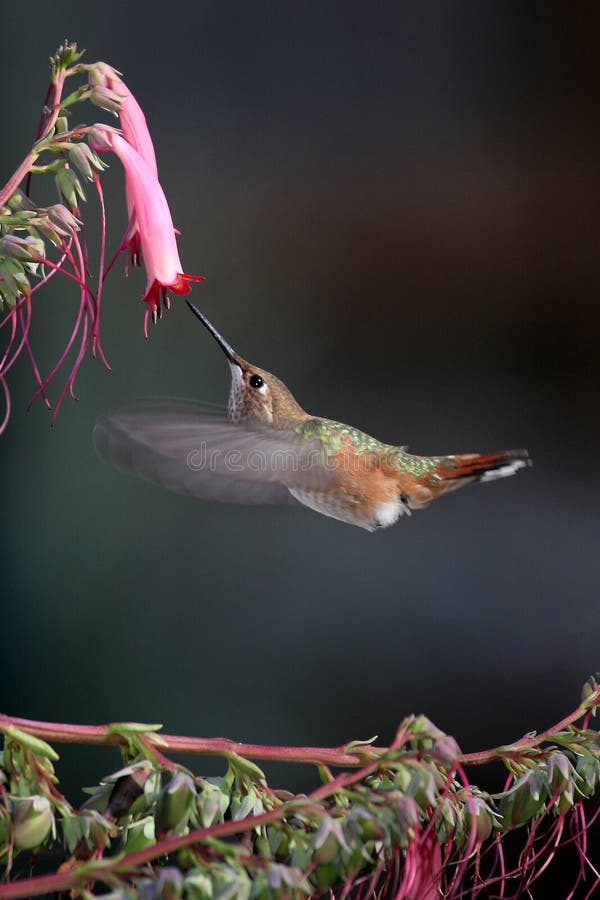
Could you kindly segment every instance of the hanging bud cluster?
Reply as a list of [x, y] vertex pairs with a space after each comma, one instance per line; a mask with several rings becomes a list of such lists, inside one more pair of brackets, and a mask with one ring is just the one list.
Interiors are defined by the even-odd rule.
[[[35, 145], [0, 193], [0, 334], [6, 336], [0, 355], [0, 386], [6, 398], [6, 414], [0, 424], [0, 433], [5, 429], [10, 413], [10, 396], [7, 375], [22, 352], [27, 352], [37, 386], [32, 402], [40, 396], [49, 409], [48, 386], [69, 358], [71, 362], [66, 381], [54, 405], [52, 424], [67, 392], [73, 396], [76, 374], [88, 350], [106, 363], [100, 336], [100, 315], [104, 281], [119, 254], [125, 251], [136, 265], [143, 264], [146, 270], [144, 333], [150, 317], [155, 322], [169, 305], [169, 293], [184, 294], [190, 291], [190, 282], [201, 281], [203, 277], [184, 274], [178, 253], [176, 235], [166, 197], [159, 182], [156, 155], [144, 115], [139, 104], [116, 70], [103, 62], [84, 66], [75, 44], [64, 43], [50, 61], [50, 86]], [[72, 283], [80, 298], [72, 334], [55, 364], [45, 376], [40, 373], [32, 347], [32, 317], [37, 301], [36, 293], [56, 275]], [[99, 153], [113, 152], [124, 166], [128, 226], [109, 265], [105, 263], [106, 219], [101, 178], [107, 166]], [[82, 213], [87, 199], [86, 184], [97, 194], [101, 212], [101, 235], [97, 274], [93, 281], [90, 275], [90, 249], [86, 244]], [[104, 125], [71, 125], [69, 120], [73, 107], [86, 99], [118, 118], [120, 129]], [[38, 207], [31, 198], [31, 179], [45, 174], [53, 177], [60, 202], [48, 207]], [[75, 76], [83, 76], [84, 82], [65, 97], [65, 83]]]
[[[530, 896], [530, 888], [550, 865], [563, 844], [573, 845], [578, 852], [572, 897], [584, 881], [584, 894], [591, 896], [600, 879], [586, 852], [586, 800], [597, 791], [600, 768], [599, 733], [589, 727], [589, 717], [600, 705], [600, 686], [592, 679], [579, 709], [553, 729], [483, 753], [463, 756], [455, 741], [423, 716], [404, 719], [390, 748], [375, 747], [369, 742], [352, 742], [335, 752], [354, 759], [354, 768], [336, 773], [321, 763], [316, 787], [308, 796], [271, 788], [259, 766], [229, 749], [225, 740], [217, 739], [226, 769], [222, 776], [206, 778], [172, 762], [162, 754], [170, 749], [192, 749], [195, 739], [159, 737], [154, 727], [130, 723], [107, 726], [106, 739], [118, 739], [128, 764], [88, 791], [89, 797], [77, 810], [59, 792], [53, 764], [57, 757], [51, 746], [0, 717], [5, 742], [0, 774], [0, 865], [4, 866], [3, 883], [26, 871], [31, 860], [46, 853], [60, 871], [35, 884], [36, 894], [52, 894], [65, 871], [73, 874], [69, 886], [75, 891], [85, 882], [94, 894], [110, 889], [114, 897], [240, 897], [299, 898], [316, 896], [389, 897], [418, 900], [472, 896]], [[464, 768], [475, 763], [504, 763], [510, 775], [504, 792], [492, 795], [470, 784]], [[331, 750], [262, 747], [268, 759], [290, 760], [309, 751], [312, 762]], [[503, 843], [509, 834], [513, 863], [504, 858]], [[27, 883], [21, 883], [15, 896], [28, 896]], [[521, 834], [521, 851], [514, 852]]]

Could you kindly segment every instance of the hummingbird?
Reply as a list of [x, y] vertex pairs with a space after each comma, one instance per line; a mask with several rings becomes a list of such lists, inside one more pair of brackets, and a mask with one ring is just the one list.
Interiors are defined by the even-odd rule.
[[245, 504], [299, 504], [320, 513], [371, 532], [394, 524], [402, 516], [427, 507], [432, 500], [474, 481], [484, 482], [511, 475], [531, 463], [527, 450], [433, 456], [412, 455], [404, 446], [386, 444], [356, 428], [305, 412], [280, 378], [242, 358], [194, 305], [186, 301], [192, 312], [208, 330], [225, 355], [232, 375], [227, 410], [186, 400], [173, 399], [140, 401], [120, 408], [97, 423], [93, 436], [100, 455], [122, 469], [175, 491], [207, 500]]

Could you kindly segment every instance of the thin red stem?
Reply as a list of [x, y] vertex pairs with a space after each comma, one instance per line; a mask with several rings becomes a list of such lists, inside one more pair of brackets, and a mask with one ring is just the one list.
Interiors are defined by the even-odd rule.
[[4, 432], [10, 419], [11, 407], [11, 403], [10, 394], [6, 380], [3, 375], [0, 374], [0, 383], [5, 396], [5, 414], [1, 423], [0, 424], [0, 435]]
[[564, 730], [586, 714], [591, 706], [600, 706], [600, 687], [596, 687], [592, 694], [572, 713], [546, 730], [531, 737], [526, 737], [512, 744], [484, 751], [467, 754], [463, 754], [461, 758], [463, 765], [488, 763], [498, 758], [513, 758], [521, 756], [529, 750], [535, 748], [558, 732]]
[[96, 309], [95, 318], [92, 331], [92, 355], [95, 355], [97, 349], [104, 366], [110, 371], [110, 366], [107, 361], [101, 344], [100, 331], [100, 316], [104, 276], [103, 275], [105, 262], [106, 244], [106, 212], [102, 187], [99, 176], [95, 173], [94, 178], [94, 183], [98, 196], [100, 206], [101, 218], [100, 251], [98, 284], [96, 294]]
[[[25, 342], [25, 346], [36, 381], [40, 390], [41, 395], [48, 410], [51, 410], [51, 405], [43, 387], [41, 375], [33, 352], [29, 338], [29, 334], [27, 332]], [[23, 331], [25, 331], [25, 327], [22, 307], [19, 311], [19, 317]], [[30, 297], [29, 295], [29, 321], [31, 320]]]
[[[340, 767], [357, 767], [363, 763], [365, 756], [358, 753], [347, 753], [344, 748], [296, 747], [242, 743], [223, 738], [198, 738], [161, 733], [156, 742], [159, 748], [174, 753], [188, 753], [202, 755], [220, 755], [232, 752], [250, 759], [303, 763], [317, 765], [322, 764]], [[93, 745], [120, 745], [124, 740], [107, 725], [74, 725], [36, 721], [0, 714], [0, 728], [12, 725], [28, 733], [45, 740], [58, 743], [75, 743]], [[368, 752], [379, 756], [386, 752], [388, 748], [368, 746]]]

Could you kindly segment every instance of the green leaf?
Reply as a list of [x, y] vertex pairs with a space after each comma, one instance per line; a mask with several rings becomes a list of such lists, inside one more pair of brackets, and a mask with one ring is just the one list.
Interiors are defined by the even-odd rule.
[[10, 739], [15, 741], [32, 752], [38, 757], [45, 758], [55, 761], [59, 760], [59, 756], [53, 748], [46, 742], [12, 725], [0, 726], [0, 730]]
[[126, 735], [131, 734], [144, 734], [156, 732], [163, 728], [163, 724], [147, 724], [131, 722], [120, 722], [118, 723], [113, 723], [107, 726], [107, 732], [110, 733]]
[[257, 765], [233, 752], [229, 751], [224, 754], [231, 766], [235, 771], [243, 774], [254, 780], [266, 783], [266, 777], [263, 771]]

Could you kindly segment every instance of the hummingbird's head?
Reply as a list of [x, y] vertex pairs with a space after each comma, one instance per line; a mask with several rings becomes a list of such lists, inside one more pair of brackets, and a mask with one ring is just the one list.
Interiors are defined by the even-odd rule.
[[273, 374], [248, 362], [237, 354], [202, 313], [188, 301], [186, 301], [192, 311], [214, 337], [226, 356], [230, 366], [232, 379], [228, 403], [228, 417], [231, 422], [252, 421], [262, 424], [270, 425], [277, 422], [307, 417], [307, 415], [284, 384]]

